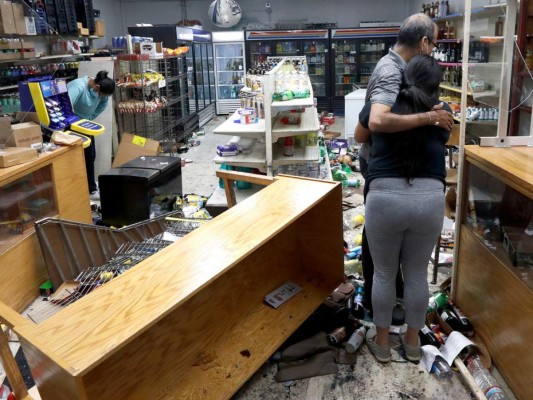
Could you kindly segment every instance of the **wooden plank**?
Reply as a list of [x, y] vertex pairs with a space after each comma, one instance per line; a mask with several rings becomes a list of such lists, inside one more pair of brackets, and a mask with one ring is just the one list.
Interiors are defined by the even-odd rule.
[[234, 181], [243, 181], [255, 184], [267, 186], [271, 184], [275, 181], [275, 178], [249, 173], [234, 171], [220, 170], [216, 170], [216, 176], [220, 178], [225, 178], [230, 179]]
[[229, 399], [278, 348], [284, 342], [284, 338], [296, 329], [311, 313], [309, 303], [317, 306], [323, 302], [331, 288], [317, 281], [312, 284], [303, 282], [304, 291], [292, 299], [278, 310], [274, 310], [265, 305], [261, 305], [244, 323], [239, 325], [220, 340], [216, 347], [206, 352], [206, 356], [195, 363], [185, 374], [182, 378], [175, 381], [158, 396], [156, 400], [209, 399]]
[[26, 323], [28, 321], [18, 313], [4, 303], [0, 301], [0, 323], [4, 324], [11, 329], [15, 327], [15, 326], [19, 326]]
[[467, 385], [474, 394], [477, 400], [488, 400], [484, 394], [477, 383], [476, 383], [474, 379], [461, 359], [458, 357], [454, 360], [454, 364], [465, 381]]
[[488, 173], [494, 176], [499, 180], [512, 187], [530, 198], [533, 198], [533, 168], [533, 148], [525, 147], [499, 148], [469, 145], [465, 147], [466, 160], [474, 164]]
[[34, 231], [18, 243], [0, 256], [0, 300], [17, 312], [22, 312], [33, 300], [39, 296], [39, 286], [48, 279], [48, 276], [37, 238]]
[[[271, 185], [249, 200], [238, 205], [180, 240], [99, 289], [35, 327], [26, 326], [16, 332], [30, 341], [38, 339], [47, 348], [68, 363], [77, 374], [88, 370], [112, 355], [165, 317], [267, 242], [308, 211], [336, 186], [297, 179], [280, 179], [275, 185]], [[254, 217], [254, 223], [250, 224], [250, 216]]]
[[50, 164], [53, 160], [55, 158], [69, 151], [69, 147], [61, 147], [53, 152], [48, 152], [40, 154], [37, 159], [23, 164], [19, 164], [11, 167], [5, 168], [0, 168], [0, 185], [4, 185], [32, 172], [41, 168], [46, 165]]
[[0, 358], [8, 379], [14, 392], [17, 396], [17, 398], [28, 398], [28, 393], [26, 388], [21, 374], [14, 357], [9, 346], [9, 342], [7, 337], [4, 333], [2, 329], [0, 329]]
[[515, 274], [485, 247], [482, 243], [468, 228], [463, 225], [461, 231], [456, 290], [457, 303], [470, 318], [477, 332], [486, 344], [494, 363], [513, 391], [520, 398], [533, 398], [533, 389], [528, 374], [523, 372], [533, 370], [533, 354], [530, 350], [530, 334], [533, 329], [533, 309], [532, 292]]
[[87, 177], [82, 146], [80, 145], [74, 147], [62, 157], [57, 158], [52, 164], [54, 185], [60, 218], [79, 222], [92, 223], [89, 195], [87, 185]]

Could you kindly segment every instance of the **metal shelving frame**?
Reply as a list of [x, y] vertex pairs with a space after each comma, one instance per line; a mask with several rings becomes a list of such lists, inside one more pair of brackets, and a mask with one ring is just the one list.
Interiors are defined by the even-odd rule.
[[[140, 74], [144, 82], [147, 71], [153, 71], [162, 75], [166, 80], [159, 82], [155, 82], [138, 87], [126, 86], [119, 86], [115, 96], [116, 112], [120, 135], [125, 132], [159, 141], [162, 145], [163, 151], [172, 153], [176, 143], [184, 139], [190, 133], [181, 128], [188, 119], [190, 114], [189, 95], [187, 81], [187, 69], [185, 55], [172, 57], [166, 57], [161, 59], [139, 60], [128, 61], [124, 60], [117, 60], [118, 70], [117, 76], [122, 77], [128, 74]], [[144, 104], [145, 112], [121, 113], [118, 105], [125, 100], [141, 100]], [[166, 102], [160, 108], [153, 112], [147, 110], [148, 101], [149, 97], [165, 98]]]

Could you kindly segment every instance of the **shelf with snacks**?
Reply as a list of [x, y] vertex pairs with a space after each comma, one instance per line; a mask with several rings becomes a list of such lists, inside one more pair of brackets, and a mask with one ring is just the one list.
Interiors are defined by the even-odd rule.
[[187, 135], [187, 125], [188, 117], [191, 113], [187, 81], [187, 70], [185, 54], [177, 56], [167, 57], [161, 59], [117, 60], [115, 76], [117, 77], [119, 90], [115, 91], [115, 104], [119, 133], [125, 132], [160, 141], [163, 148], [172, 148], [172, 143], [180, 140]]

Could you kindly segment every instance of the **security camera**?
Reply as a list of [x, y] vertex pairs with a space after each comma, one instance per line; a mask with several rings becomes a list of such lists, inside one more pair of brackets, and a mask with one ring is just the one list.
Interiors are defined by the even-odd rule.
[[266, 11], [267, 13], [271, 13], [272, 11], [271, 3], [270, 2], [266, 2], [265, 7], [266, 7]]

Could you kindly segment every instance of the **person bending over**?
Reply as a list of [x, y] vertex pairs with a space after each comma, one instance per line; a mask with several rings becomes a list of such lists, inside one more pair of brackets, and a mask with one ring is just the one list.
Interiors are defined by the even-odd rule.
[[[108, 77], [108, 71], [100, 71], [95, 78], [85, 76], [72, 81], [67, 85], [69, 96], [71, 100], [75, 114], [83, 119], [92, 120], [96, 119], [105, 109], [108, 103], [108, 99], [115, 92], [115, 81]], [[91, 137], [91, 145], [84, 150], [89, 192], [92, 195], [96, 194], [98, 189], [95, 178], [94, 169], [94, 164], [96, 156], [95, 141], [95, 137]]]

